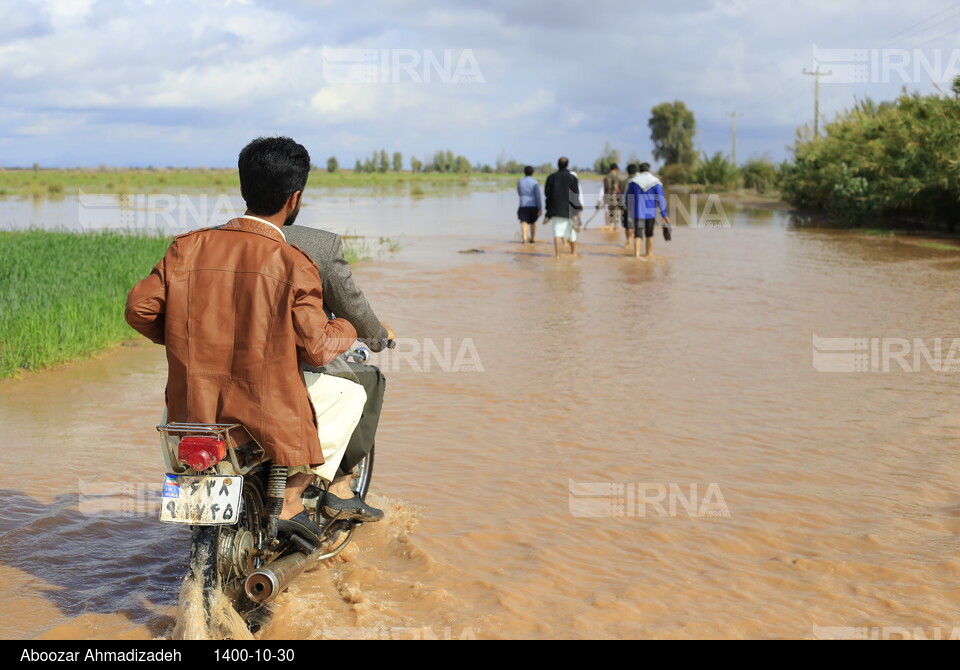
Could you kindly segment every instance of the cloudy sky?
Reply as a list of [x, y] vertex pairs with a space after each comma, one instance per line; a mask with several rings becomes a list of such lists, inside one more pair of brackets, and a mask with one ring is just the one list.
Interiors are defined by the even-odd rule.
[[661, 101], [682, 100], [695, 112], [704, 152], [730, 151], [731, 112], [738, 111], [738, 159], [765, 154], [777, 160], [785, 158], [797, 127], [813, 120], [814, 77], [802, 74], [818, 66], [835, 74], [823, 78], [821, 112], [829, 118], [859, 97], [893, 98], [903, 86], [929, 94], [960, 72], [960, 3], [949, 0], [792, 0], [578, 1], [497, 0], [482, 2], [399, 0], [335, 2], [320, 0], [0, 0], [0, 166], [148, 166], [233, 166], [241, 146], [257, 135], [286, 134], [305, 144], [318, 165], [334, 154], [345, 167], [379, 147], [421, 157], [448, 148], [477, 162], [494, 163], [499, 155], [538, 165], [567, 153], [575, 164], [590, 165], [607, 141], [628, 155], [650, 158], [649, 109]]

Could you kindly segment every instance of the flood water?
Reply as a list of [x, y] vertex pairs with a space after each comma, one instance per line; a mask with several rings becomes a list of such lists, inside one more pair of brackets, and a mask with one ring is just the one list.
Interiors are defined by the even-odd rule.
[[[958, 333], [960, 254], [909, 240], [795, 226], [785, 213], [727, 206], [731, 227], [676, 228], [671, 243], [658, 236], [651, 261], [624, 256], [620, 232], [585, 231], [578, 258], [553, 259], [549, 243], [520, 246], [512, 191], [420, 197], [331, 193], [309, 199], [300, 222], [367, 236], [375, 252], [379, 236], [397, 240], [401, 248], [355, 267], [355, 277], [379, 315], [404, 338], [397, 350], [379, 358], [388, 380], [371, 496], [389, 512], [386, 521], [361, 528], [345, 554], [303, 575], [278, 601], [261, 638], [388, 637], [804, 638], [887, 634], [891, 629], [947, 638], [960, 632], [960, 406], [960, 350], [950, 362], [949, 350]], [[155, 425], [161, 412], [165, 371], [163, 349], [142, 341], [81, 363], [0, 383], [0, 414], [6, 466], [0, 474], [0, 573], [7, 590], [0, 618], [1, 637], [148, 638], [171, 635], [188, 552], [187, 534], [156, 522], [148, 493], [164, 472]], [[0, 203], [0, 220], [69, 226], [77, 204], [68, 200], [45, 209], [14, 201]], [[839, 348], [869, 355], [865, 371], [833, 372], [814, 338], [867, 338], [867, 349]], [[920, 339], [931, 351], [941, 339], [943, 368], [907, 355], [908, 370], [884, 353]]]

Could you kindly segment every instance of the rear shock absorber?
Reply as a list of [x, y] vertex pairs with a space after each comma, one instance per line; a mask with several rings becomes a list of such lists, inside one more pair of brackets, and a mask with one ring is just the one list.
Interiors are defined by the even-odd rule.
[[267, 495], [269, 510], [268, 535], [271, 543], [275, 544], [278, 530], [278, 520], [283, 507], [286, 486], [288, 467], [274, 464], [271, 467], [268, 479], [267, 490]]

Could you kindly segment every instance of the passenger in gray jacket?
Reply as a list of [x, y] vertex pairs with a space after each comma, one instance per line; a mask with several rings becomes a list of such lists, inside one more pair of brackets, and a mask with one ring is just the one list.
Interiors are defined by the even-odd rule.
[[[324, 230], [297, 225], [285, 227], [286, 240], [306, 252], [318, 266], [322, 285], [324, 308], [328, 315], [335, 314], [349, 321], [357, 331], [359, 339], [374, 351], [380, 351], [384, 346], [385, 341], [397, 337], [392, 329], [378, 319], [362, 292], [353, 282], [351, 268], [343, 254], [343, 243], [339, 235]], [[379, 520], [384, 515], [381, 511], [366, 504], [350, 491], [348, 474], [358, 462], [366, 456], [374, 445], [385, 385], [384, 376], [377, 367], [346, 362], [339, 358], [322, 368], [303, 367], [305, 370], [348, 378], [363, 385], [367, 398], [361, 419], [351, 438], [340, 466], [339, 476], [323, 500], [323, 508], [329, 517], [341, 511], [341, 518], [346, 516], [365, 521]]]

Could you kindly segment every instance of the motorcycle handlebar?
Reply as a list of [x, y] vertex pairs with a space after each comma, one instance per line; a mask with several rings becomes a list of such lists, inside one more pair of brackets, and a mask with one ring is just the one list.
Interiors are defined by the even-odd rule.
[[392, 349], [396, 347], [396, 342], [394, 339], [386, 338], [375, 338], [366, 339], [362, 338], [358, 340], [363, 345], [367, 347], [372, 351], [376, 353], [381, 351], [384, 349]]
[[[373, 352], [369, 347], [369, 341], [360, 340], [368, 346], [359, 346], [344, 353], [344, 358], [353, 360], [360, 363], [365, 363], [370, 360]], [[395, 349], [397, 342], [392, 339], [383, 338], [375, 341], [380, 345], [374, 351], [381, 351], [384, 349]]]

